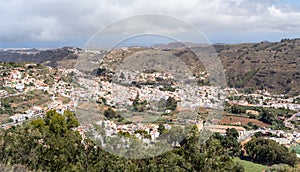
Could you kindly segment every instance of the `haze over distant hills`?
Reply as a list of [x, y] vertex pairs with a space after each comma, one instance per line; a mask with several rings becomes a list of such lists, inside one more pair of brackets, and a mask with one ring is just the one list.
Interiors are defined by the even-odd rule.
[[[239, 88], [244, 88], [245, 91], [249, 91], [257, 89], [265, 89], [271, 92], [292, 95], [299, 95], [299, 89], [297, 89], [300, 84], [300, 39], [284, 39], [279, 42], [268, 42], [236, 44], [215, 44], [213, 45], [221, 60], [224, 68], [228, 86]], [[4, 49], [0, 50], [0, 61], [7, 62], [21, 62], [25, 61], [29, 62], [40, 63], [53, 67], [72, 68], [80, 55], [84, 55], [86, 52], [79, 48], [69, 47], [62, 47], [64, 48], [48, 49]], [[154, 48], [163, 49], [176, 49], [176, 51], [182, 51], [179, 56], [184, 56], [185, 59], [193, 55], [185, 53], [183, 43], [176, 43], [162, 44], [157, 44], [150, 47], [146, 47], [142, 48], [150, 49]], [[187, 42], [188, 46], [196, 47], [200, 45]], [[122, 54], [122, 58], [126, 58], [126, 55]]]

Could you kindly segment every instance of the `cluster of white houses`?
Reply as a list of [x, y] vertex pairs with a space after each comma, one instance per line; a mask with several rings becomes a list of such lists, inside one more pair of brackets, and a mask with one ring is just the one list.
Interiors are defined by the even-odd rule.
[[42, 115], [44, 112], [44, 108], [42, 108], [38, 106], [34, 106], [32, 109], [24, 111], [26, 112], [22, 114], [19, 113], [9, 117], [12, 121], [17, 123], [25, 120], [28, 119], [38, 116]]

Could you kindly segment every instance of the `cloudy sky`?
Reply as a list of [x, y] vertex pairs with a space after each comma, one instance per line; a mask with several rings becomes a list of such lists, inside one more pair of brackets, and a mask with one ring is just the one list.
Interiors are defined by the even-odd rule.
[[121, 0], [25, 0], [0, 0], [0, 47], [39, 47], [84, 46], [91, 36], [100, 29], [112, 23], [124, 18], [137, 15], [148, 14], [159, 14], [173, 16], [194, 26], [203, 32], [209, 41], [213, 43], [230, 43], [270, 41], [278, 41], [284, 38], [291, 38], [300, 37], [300, 1], [296, 0], [183, 0]]

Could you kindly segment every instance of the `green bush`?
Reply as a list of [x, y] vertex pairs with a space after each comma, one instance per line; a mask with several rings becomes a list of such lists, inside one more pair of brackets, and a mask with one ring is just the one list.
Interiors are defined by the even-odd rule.
[[166, 100], [166, 109], [174, 111], [177, 107], [177, 102], [174, 98], [170, 97]]
[[112, 108], [108, 108], [108, 109], [104, 111], [104, 116], [107, 118], [111, 119], [116, 118], [120, 118], [121, 116], [116, 113]]

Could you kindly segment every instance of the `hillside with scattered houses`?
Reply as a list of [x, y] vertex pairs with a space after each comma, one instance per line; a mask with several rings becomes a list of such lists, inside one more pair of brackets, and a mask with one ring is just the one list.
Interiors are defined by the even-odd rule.
[[[291, 96], [294, 96], [299, 94], [297, 87], [300, 83], [300, 39], [284, 39], [279, 42], [269, 42], [234, 44], [217, 44], [213, 45], [222, 62], [228, 86], [248, 92], [252, 92], [257, 89], [269, 91], [278, 94], [283, 94]], [[120, 60], [123, 60], [135, 53], [146, 50], [156, 52], [158, 49], [162, 51], [171, 51], [186, 64], [188, 64], [195, 72], [195, 65], [203, 69], [199, 61], [195, 60], [195, 54], [190, 49], [183, 47], [185, 44], [172, 43], [164, 45], [156, 45], [152, 47], [130, 47], [125, 51], [121, 49], [115, 49], [108, 52], [105, 50], [96, 50], [88, 52], [78, 48], [66, 47], [62, 48], [41, 50], [37, 49], [6, 49], [0, 50], [0, 61], [5, 62], [21, 62], [23, 61], [39, 63], [54, 67], [67, 68], [73, 68], [76, 63], [76, 61], [82, 57], [94, 60], [105, 57], [104, 55], [111, 56], [114, 65], [120, 64]], [[188, 46], [197, 47], [197, 44], [187, 44]], [[206, 85], [209, 82], [205, 81]]]

